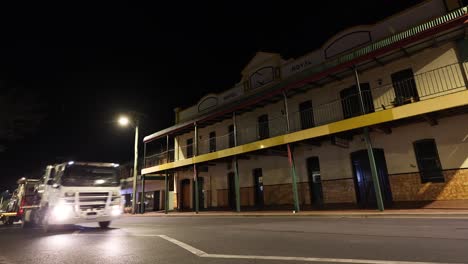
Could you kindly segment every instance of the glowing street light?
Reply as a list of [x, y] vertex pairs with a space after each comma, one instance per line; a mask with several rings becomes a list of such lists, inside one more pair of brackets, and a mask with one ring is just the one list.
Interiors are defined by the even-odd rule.
[[120, 118], [119, 116], [118, 123], [122, 126], [126, 126], [130, 123], [129, 119], [125, 116], [121, 116]]
[[129, 118], [125, 116], [120, 116], [118, 120], [118, 123], [122, 126], [128, 126], [131, 122], [134, 126], [135, 128], [135, 132], [134, 153], [134, 158], [133, 179], [133, 192], [132, 213], [136, 215], [137, 209], [136, 197], [137, 193], [137, 172], [138, 150], [138, 121], [137, 117], [133, 117], [132, 123]]

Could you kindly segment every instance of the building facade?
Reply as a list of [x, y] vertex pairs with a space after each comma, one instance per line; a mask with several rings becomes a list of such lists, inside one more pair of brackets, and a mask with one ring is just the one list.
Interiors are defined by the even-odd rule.
[[145, 157], [141, 173], [146, 183], [145, 191], [164, 193], [170, 210], [231, 209], [235, 210], [284, 208], [297, 210], [331, 208], [434, 207], [468, 208], [468, 20], [467, 9], [457, 1], [429, 0], [375, 24], [349, 28], [335, 35], [320, 48], [299, 58], [284, 60], [280, 54], [258, 52], [242, 71], [242, 79], [233, 87], [219, 94], [209, 94], [199, 100], [197, 104], [185, 109], [175, 109], [176, 125], [144, 137]]

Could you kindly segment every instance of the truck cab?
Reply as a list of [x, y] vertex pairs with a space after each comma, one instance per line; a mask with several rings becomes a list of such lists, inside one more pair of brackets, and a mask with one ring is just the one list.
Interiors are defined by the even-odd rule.
[[47, 166], [45, 173], [37, 187], [37, 193], [41, 196], [39, 213], [36, 216], [36, 221], [43, 225], [45, 229], [52, 225], [75, 224], [89, 222], [98, 222], [101, 228], [106, 228], [110, 225], [111, 221], [118, 218], [122, 212], [119, 172], [118, 164], [112, 163], [80, 162], [75, 162], [71, 161], [69, 162]]

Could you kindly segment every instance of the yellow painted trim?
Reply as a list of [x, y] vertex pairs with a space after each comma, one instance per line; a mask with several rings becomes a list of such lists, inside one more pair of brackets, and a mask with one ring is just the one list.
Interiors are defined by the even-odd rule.
[[327, 135], [382, 123], [446, 109], [461, 106], [468, 105], [468, 90], [463, 91], [417, 102], [385, 110], [351, 118], [316, 127], [311, 128], [291, 133], [246, 144], [239, 146], [201, 155], [194, 157], [148, 168], [142, 170], [142, 174], [147, 174], [194, 164], [241, 154], [263, 149]]
[[15, 212], [11, 213], [2, 213], [1, 216], [8, 217], [6, 216], [10, 217], [13, 217], [17, 215], [17, 213]]

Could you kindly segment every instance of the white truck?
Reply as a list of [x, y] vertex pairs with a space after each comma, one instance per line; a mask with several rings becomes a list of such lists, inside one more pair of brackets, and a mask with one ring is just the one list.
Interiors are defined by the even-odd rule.
[[112, 163], [78, 162], [69, 161], [65, 163], [47, 166], [45, 173], [37, 186], [37, 192], [40, 197], [39, 207], [24, 211], [23, 222], [25, 227], [34, 224], [41, 225], [46, 233], [52, 227], [57, 225], [76, 224], [90, 222], [98, 222], [101, 228], [108, 228], [112, 220], [119, 218], [122, 212], [122, 203], [118, 164]]

